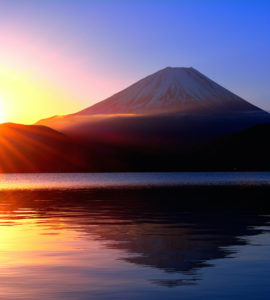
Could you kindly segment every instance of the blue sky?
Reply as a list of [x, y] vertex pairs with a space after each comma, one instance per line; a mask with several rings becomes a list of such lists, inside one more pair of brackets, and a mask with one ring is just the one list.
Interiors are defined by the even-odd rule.
[[[93, 83], [84, 81], [79, 84], [80, 76], [74, 76], [74, 86], [81, 84], [89, 85], [80, 89], [83, 93], [72, 91], [73, 98], [67, 101], [76, 101], [78, 107], [82, 108], [102, 99], [147, 75], [167, 66], [192, 66], [212, 79], [251, 102], [270, 111], [270, 1], [242, 1], [218, 0], [214, 1], [200, 0], [175, 1], [171, 0], [140, 1], [126, 0], [97, 1], [93, 0], [48, 0], [44, 1], [32, 0], [0, 0], [0, 27], [12, 34], [29, 37], [38, 44], [55, 49], [59, 56], [67, 57], [95, 79]], [[34, 64], [40, 64], [39, 74], [49, 72], [41, 63], [44, 52]], [[62, 88], [70, 89], [70, 82], [62, 80], [59, 84]], [[67, 74], [69, 70], [62, 69], [63, 74]], [[58, 79], [62, 74], [58, 69]], [[1, 47], [5, 47], [3, 40]], [[51, 84], [58, 85], [57, 81]]]

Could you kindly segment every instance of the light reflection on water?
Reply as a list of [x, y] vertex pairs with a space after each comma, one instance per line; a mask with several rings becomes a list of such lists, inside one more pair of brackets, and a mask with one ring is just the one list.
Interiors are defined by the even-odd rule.
[[[223, 206], [221, 191], [218, 187], [213, 191], [199, 190], [193, 194], [195, 188], [186, 191], [180, 190], [113, 190], [92, 191], [88, 189], [78, 190], [69, 190], [61, 189], [47, 190], [1, 191], [0, 196], [0, 299], [134, 299], [236, 299], [267, 299], [270, 291], [270, 282], [268, 274], [270, 266], [270, 257], [269, 210], [268, 206], [235, 208]], [[233, 204], [244, 197], [246, 204], [254, 203], [254, 192], [229, 190]], [[262, 202], [269, 198], [266, 190], [261, 193], [257, 190]], [[199, 206], [200, 201], [210, 200], [207, 205]], [[219, 208], [212, 205], [220, 200]]]

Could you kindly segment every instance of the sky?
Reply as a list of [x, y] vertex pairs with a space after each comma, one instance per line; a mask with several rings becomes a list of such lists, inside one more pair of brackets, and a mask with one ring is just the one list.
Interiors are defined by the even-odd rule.
[[211, 0], [143, 0], [48, 0], [44, 1], [34, 0], [0, 0], [0, 122], [13, 122], [31, 124], [42, 118], [76, 112], [108, 97], [142, 78], [167, 66], [184, 67], [193, 67], [223, 86], [259, 107], [270, 111], [270, 0], [263, 0]]

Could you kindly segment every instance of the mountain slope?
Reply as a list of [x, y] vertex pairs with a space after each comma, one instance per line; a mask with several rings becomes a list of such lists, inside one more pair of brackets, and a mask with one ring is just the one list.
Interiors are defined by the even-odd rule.
[[77, 113], [77, 115], [98, 114], [121, 114], [125, 113], [146, 114], [157, 113], [176, 112], [199, 111], [203, 110], [210, 111], [244, 111], [257, 110], [259, 109], [216, 83], [193, 68], [175, 68], [167, 67], [139, 81], [122, 91], [96, 104]]

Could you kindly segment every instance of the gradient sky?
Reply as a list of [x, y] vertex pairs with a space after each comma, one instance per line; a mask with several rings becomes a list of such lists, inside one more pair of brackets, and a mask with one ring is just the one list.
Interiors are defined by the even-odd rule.
[[32, 123], [42, 118], [58, 114], [65, 114], [75, 112], [107, 97], [131, 84], [141, 78], [167, 66], [192, 66], [212, 79], [251, 102], [270, 111], [270, 1], [250, 0], [218, 0], [214, 1], [200, 0], [173, 1], [167, 0], [142, 1], [122, 0], [88, 0], [0, 0], [0, 121], [8, 121], [26, 123]]

